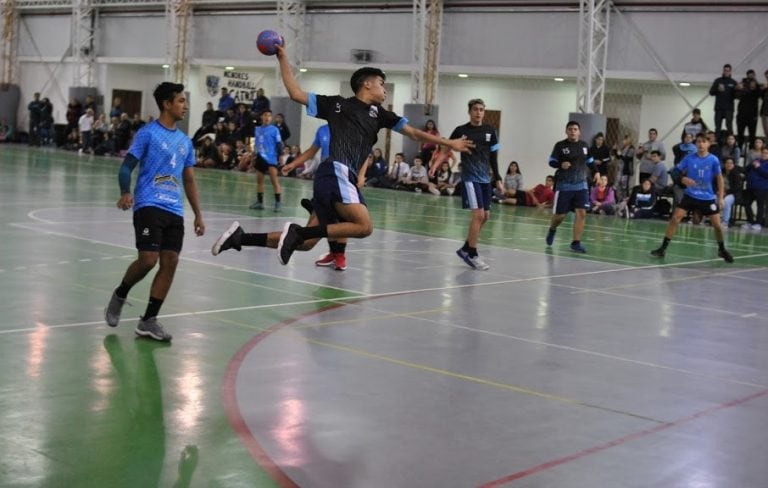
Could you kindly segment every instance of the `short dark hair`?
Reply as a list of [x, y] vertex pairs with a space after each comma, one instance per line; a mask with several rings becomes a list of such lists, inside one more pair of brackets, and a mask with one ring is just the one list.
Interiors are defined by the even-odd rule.
[[746, 73], [747, 75], [751, 74], [755, 74], [755, 71], [752, 69], [748, 69]]
[[698, 108], [694, 108], [692, 112], [694, 114], [701, 114], [701, 110]]
[[355, 71], [352, 75], [350, 81], [350, 86], [356, 95], [363, 85], [365, 81], [373, 77], [380, 77], [384, 80], [386, 80], [386, 74], [380, 69], [372, 67], [364, 67]]
[[567, 129], [572, 126], [575, 126], [580, 129], [580, 125], [577, 121], [573, 120], [570, 120], [566, 125], [566, 129]]
[[731, 64], [727, 63], [725, 65], [724, 63], [723, 69], [728, 68], [728, 69], [732, 69], [732, 68]]
[[651, 153], [651, 155], [654, 155], [661, 156], [661, 152], [658, 150], [652, 150]]
[[153, 93], [153, 96], [161, 112], [163, 111], [163, 102], [166, 101], [172, 102], [176, 96], [184, 91], [184, 85], [170, 82], [161, 82], [156, 88]]
[[479, 104], [485, 106], [485, 101], [479, 98], [475, 98], [468, 101], [468, 110], [471, 110], [473, 106]]
[[259, 115], [261, 115], [265, 113], [269, 113], [271, 114], [272, 112], [270, 108], [266, 108], [262, 110]]
[[724, 165], [729, 161], [735, 164], [734, 158], [730, 157], [726, 157], [725, 159], [724, 157], [723, 163]]
[[714, 134], [714, 132], [712, 131], [710, 131], [706, 134], [701, 132], [696, 135], [696, 139], [697, 141], [700, 139], [708, 141], [708, 136], [706, 135], [710, 133], [710, 132]]
[[648, 132], [650, 133], [653, 132], [657, 134], [658, 134], [658, 132], [656, 128], [650, 128]]

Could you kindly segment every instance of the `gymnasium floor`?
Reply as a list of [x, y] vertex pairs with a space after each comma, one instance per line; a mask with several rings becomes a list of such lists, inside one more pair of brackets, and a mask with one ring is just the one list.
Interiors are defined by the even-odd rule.
[[189, 230], [175, 282], [162, 311], [162, 321], [175, 338], [171, 346], [135, 338], [133, 328], [147, 301], [149, 278], [133, 289], [121, 325], [113, 330], [103, 323], [103, 307], [135, 253], [130, 213], [116, 210], [118, 160], [0, 146], [0, 388], [0, 487], [425, 487], [691, 487], [766, 488], [768, 409], [768, 232], [729, 231], [728, 244], [737, 261], [731, 266], [716, 258], [711, 228], [683, 225], [663, 262], [647, 255], [660, 242], [663, 222], [632, 222], [610, 217], [589, 217], [585, 242], [590, 254], [578, 257], [568, 251], [570, 224], [565, 222], [551, 251], [543, 244], [548, 212], [496, 206], [481, 238], [481, 251], [493, 267], [487, 272], [470, 270], [453, 254], [463, 240], [468, 218], [456, 198], [378, 190], [365, 190], [376, 228], [372, 237], [349, 244], [347, 272], [314, 267], [313, 258], [325, 251], [325, 243], [281, 267], [273, 250], [253, 249], [210, 256], [211, 242], [236, 218], [249, 230], [279, 229], [287, 219], [306, 220], [298, 201], [311, 192], [310, 182], [285, 179], [284, 213], [247, 210], [255, 195], [254, 175], [197, 171], [208, 233], [197, 239]]

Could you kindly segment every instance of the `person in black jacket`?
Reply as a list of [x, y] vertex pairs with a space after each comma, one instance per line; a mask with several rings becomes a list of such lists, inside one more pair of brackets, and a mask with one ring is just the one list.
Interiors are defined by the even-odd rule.
[[730, 64], [724, 64], [723, 69], [722, 76], [714, 80], [709, 92], [711, 96], [715, 96], [715, 122], [713, 130], [717, 133], [721, 130], [722, 121], [725, 120], [726, 127], [726, 131], [732, 133], [733, 127], [734, 101], [737, 83], [731, 76], [732, 68]]
[[749, 133], [749, 137], [748, 141], [750, 146], [754, 140], [757, 125], [758, 113], [758, 107], [761, 93], [759, 84], [756, 78], [756, 72], [751, 69], [747, 71], [747, 77], [742, 80], [736, 87], [735, 97], [739, 99], [738, 109], [736, 118], [737, 126], [737, 140], [739, 148], [743, 150], [745, 139], [745, 128]]

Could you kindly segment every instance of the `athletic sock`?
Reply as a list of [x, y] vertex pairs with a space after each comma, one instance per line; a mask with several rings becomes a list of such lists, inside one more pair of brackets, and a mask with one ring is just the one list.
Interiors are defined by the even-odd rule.
[[116, 288], [115, 293], [119, 298], [123, 299], [127, 298], [127, 296], [132, 286], [131, 286], [127, 284], [123, 281], [121, 281], [121, 283], [117, 289]]
[[149, 318], [155, 317], [157, 316], [162, 305], [164, 300], [158, 298], [150, 297], [144, 316], [143, 315], [142, 320], [146, 320]]
[[718, 248], [720, 251], [724, 251], [725, 250], [724, 241], [718, 241], [717, 244], [718, 244]]
[[668, 246], [671, 240], [670, 238], [664, 237], [661, 247], [662, 250], [665, 250]]
[[477, 257], [478, 255], [477, 248], [473, 247], [469, 247], [467, 251], [469, 256], [472, 257]]
[[261, 193], [257, 193], [257, 202], [259, 203], [263, 203], [264, 201], [264, 194], [262, 191]]
[[346, 244], [343, 244], [336, 241], [329, 241], [329, 246], [330, 252], [334, 254], [339, 253], [343, 253], [345, 248]]
[[309, 239], [320, 238], [327, 237], [327, 226], [323, 225], [307, 227], [300, 227], [297, 229], [297, 233], [301, 239], [305, 241]]
[[268, 234], [264, 233], [246, 233], [241, 236], [241, 246], [250, 246], [267, 247], [267, 238]]
[[275, 193], [275, 202], [281, 202], [281, 193]]
[[465, 240], [464, 246], [463, 244], [462, 249], [463, 251], [468, 253], [470, 249], [470, 247], [467, 240], [466, 242]]

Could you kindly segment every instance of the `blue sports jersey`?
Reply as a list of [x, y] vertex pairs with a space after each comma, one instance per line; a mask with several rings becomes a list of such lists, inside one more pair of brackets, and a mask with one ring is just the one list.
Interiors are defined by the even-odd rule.
[[317, 147], [321, 149], [321, 161], [325, 161], [329, 157], [330, 153], [330, 131], [329, 126], [326, 124], [317, 129], [314, 140], [312, 144]]
[[701, 157], [696, 153], [687, 155], [676, 168], [689, 178], [694, 180], [697, 184], [685, 188], [684, 193], [692, 198], [704, 201], [711, 201], [716, 199], [712, 184], [713, 178], [722, 173], [720, 163], [717, 157], [711, 154]]
[[255, 139], [254, 143], [256, 152], [269, 164], [274, 165], [278, 165], [278, 158], [282, 145], [282, 141], [278, 127], [273, 125], [257, 126], [255, 129]]
[[139, 129], [128, 152], [140, 161], [139, 170], [134, 195], [134, 211], [147, 206], [157, 207], [183, 217], [183, 200], [182, 196], [183, 184], [182, 174], [185, 168], [195, 165], [195, 157], [192, 142], [186, 134], [178, 129], [169, 130], [156, 120]]

